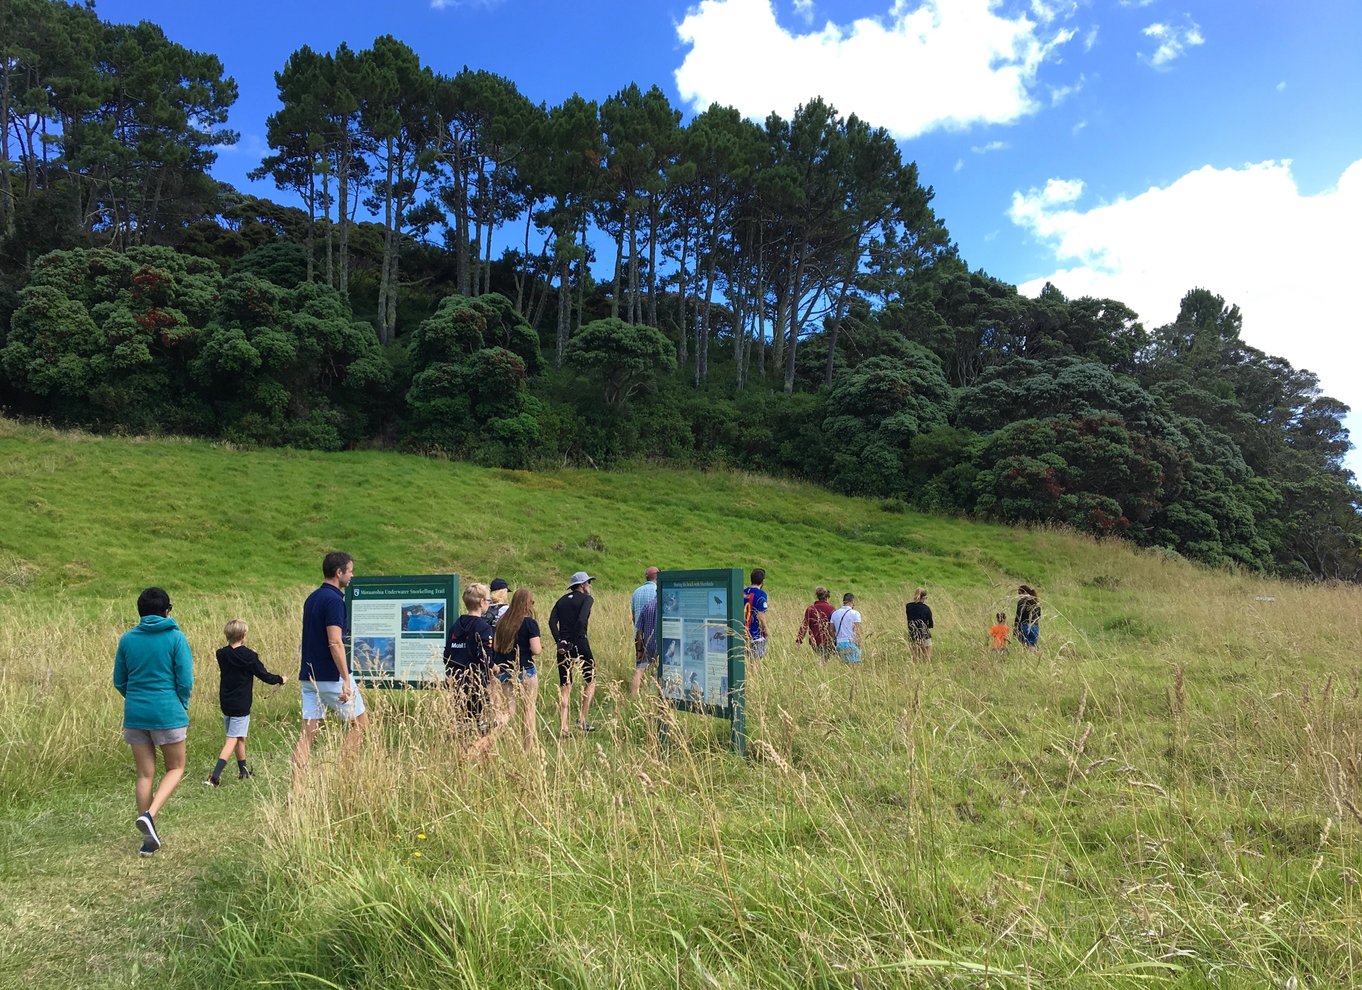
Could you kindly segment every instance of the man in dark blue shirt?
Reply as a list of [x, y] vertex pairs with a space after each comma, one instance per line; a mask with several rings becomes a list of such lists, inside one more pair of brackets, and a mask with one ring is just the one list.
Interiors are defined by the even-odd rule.
[[344, 592], [354, 575], [353, 558], [347, 553], [335, 550], [324, 557], [322, 569], [325, 582], [306, 599], [302, 615], [300, 680], [302, 696], [302, 728], [294, 752], [295, 772], [305, 766], [321, 722], [328, 710], [335, 710], [346, 726], [359, 731], [346, 733], [345, 748], [347, 756], [354, 753], [368, 721], [365, 706], [348, 668], [345, 646], [348, 629]]

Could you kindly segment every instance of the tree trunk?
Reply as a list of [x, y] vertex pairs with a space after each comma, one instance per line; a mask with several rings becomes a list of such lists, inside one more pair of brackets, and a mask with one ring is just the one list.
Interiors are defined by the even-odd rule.
[[619, 318], [623, 259], [623, 229], [615, 239], [616, 255], [614, 268], [613, 291], [611, 305], [611, 318]]
[[314, 282], [316, 207], [316, 188], [315, 173], [309, 161], [309, 167], [307, 199], [309, 216], [306, 245], [307, 256], [306, 260], [307, 282]]
[[790, 259], [789, 282], [787, 291], [789, 308], [788, 325], [789, 340], [785, 356], [785, 370], [784, 391], [788, 394], [792, 393], [794, 378], [797, 344], [799, 328], [798, 309], [800, 277], [806, 245], [801, 243], [797, 253], [792, 251]]
[[584, 217], [580, 230], [580, 241], [579, 245], [581, 253], [578, 262], [577, 311], [577, 328], [579, 331], [584, 322], [585, 289], [589, 274], [587, 235], [587, 225]]
[[824, 383], [825, 387], [830, 389], [833, 382], [834, 364], [836, 347], [849, 283], [849, 279], [843, 281], [839, 291], [839, 295], [833, 309], [833, 316], [828, 333], [828, 350], [825, 364]]
[[325, 157], [325, 151], [323, 151], [324, 168], [323, 173], [323, 205], [325, 213], [325, 249], [326, 253], [325, 268], [327, 286], [335, 288], [335, 278], [333, 260], [333, 225], [331, 219], [331, 210], [332, 204], [330, 192], [330, 162]]
[[637, 229], [637, 211], [632, 211], [628, 216], [629, 257], [628, 276], [629, 305], [628, 309], [629, 317], [628, 322], [635, 324], [640, 323], [642, 319], [638, 296], [639, 279], [638, 268]]
[[648, 306], [647, 321], [648, 325], [656, 328], [658, 324], [656, 247], [657, 243], [657, 193], [649, 193], [649, 252], [648, 275]]
[[570, 329], [570, 291], [568, 281], [570, 260], [564, 252], [559, 259], [559, 284], [555, 363], [555, 369], [561, 368], [563, 354], [569, 339]]
[[348, 253], [350, 145], [351, 141], [349, 121], [347, 117], [343, 123], [339, 162], [339, 205], [338, 218], [340, 223], [338, 248], [339, 252], [339, 292], [348, 300]]
[[377, 306], [379, 338], [381, 343], [387, 344], [387, 321], [389, 282], [393, 249], [394, 152], [394, 142], [390, 136], [386, 141], [385, 186], [384, 195], [383, 244]]
[[687, 322], [687, 267], [690, 232], [688, 227], [683, 227], [682, 243], [678, 281], [679, 315], [680, 336], [678, 352], [678, 360], [679, 370], [684, 370], [688, 360], [688, 338], [689, 330]]

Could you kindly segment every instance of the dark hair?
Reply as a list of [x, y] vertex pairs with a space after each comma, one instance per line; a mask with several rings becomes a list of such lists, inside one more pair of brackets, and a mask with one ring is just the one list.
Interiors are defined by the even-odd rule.
[[996, 621], [1000, 623], [1005, 623], [1006, 619], [1005, 613], [999, 612], [996, 615]]
[[345, 569], [347, 565], [353, 562], [353, 557], [348, 553], [341, 551], [332, 551], [323, 558], [322, 569], [324, 578], [332, 578]]
[[151, 587], [144, 590], [139, 596], [137, 604], [139, 617], [156, 616], [164, 616], [172, 607], [170, 597], [164, 589], [157, 587]]
[[822, 586], [818, 586], [815, 590], [815, 596], [817, 601], [826, 601], [830, 597], [830, 593], [828, 589]]
[[762, 568], [754, 568], [751, 572], [751, 583], [754, 585], [759, 585], [763, 584], [766, 574], [765, 570]]

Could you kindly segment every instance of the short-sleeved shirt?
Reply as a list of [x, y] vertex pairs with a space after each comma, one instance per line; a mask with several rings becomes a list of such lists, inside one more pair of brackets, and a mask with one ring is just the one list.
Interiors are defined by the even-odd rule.
[[493, 665], [509, 669], [517, 665], [521, 668], [526, 668], [536, 666], [535, 658], [531, 651], [530, 641], [534, 638], [542, 636], [538, 621], [532, 616], [525, 616], [515, 636], [513, 653], [504, 654], [494, 650], [490, 658]]
[[656, 659], [658, 652], [657, 627], [657, 601], [656, 597], [644, 603], [638, 612], [635, 621], [636, 642], [638, 646], [638, 660]]
[[339, 626], [344, 640], [349, 638], [349, 628], [343, 592], [336, 586], [324, 583], [305, 600], [302, 619], [300, 681], [312, 681], [323, 682], [340, 680], [340, 674], [332, 656], [327, 636], [327, 626]]
[[749, 586], [743, 591], [744, 617], [749, 637], [754, 640], [765, 638], [759, 620], [760, 614], [768, 610], [768, 596], [763, 588], [755, 586]]
[[851, 607], [845, 605], [833, 612], [829, 620], [835, 639], [838, 643], [854, 640], [855, 626], [863, 620], [860, 612]]
[[631, 614], [634, 622], [637, 623], [639, 615], [644, 605], [650, 601], [656, 601], [657, 593], [657, 584], [652, 581], [648, 581], [633, 591], [631, 599]]
[[931, 630], [934, 626], [933, 617], [930, 607], [923, 602], [914, 601], [906, 604], [906, 617], [910, 636], [917, 640], [931, 639]]

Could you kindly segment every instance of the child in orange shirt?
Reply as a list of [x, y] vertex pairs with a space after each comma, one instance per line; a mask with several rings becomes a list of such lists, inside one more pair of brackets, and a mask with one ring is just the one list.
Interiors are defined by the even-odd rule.
[[991, 650], [996, 651], [1003, 651], [1007, 649], [1009, 635], [1012, 628], [1006, 623], [1006, 615], [1002, 613], [996, 613], [996, 624], [989, 630]]

